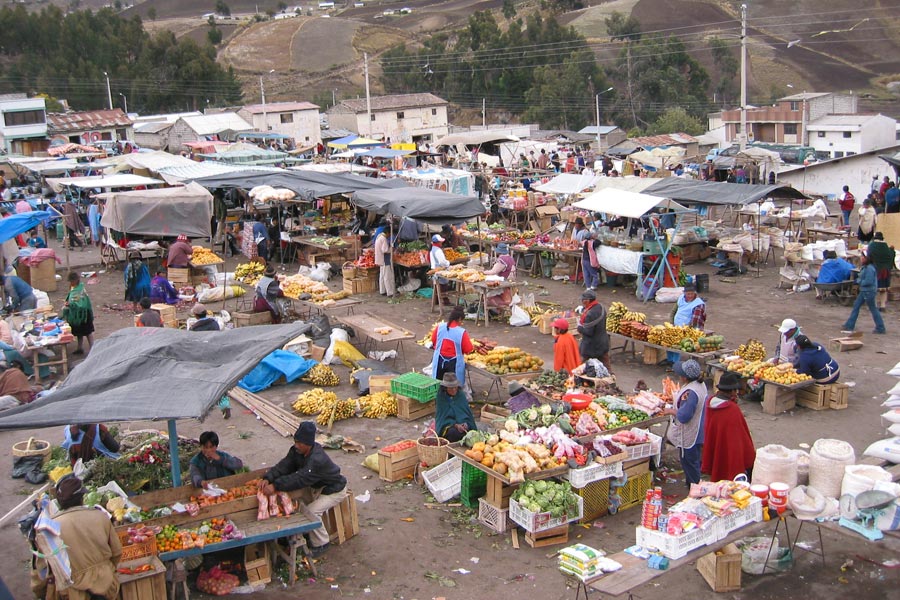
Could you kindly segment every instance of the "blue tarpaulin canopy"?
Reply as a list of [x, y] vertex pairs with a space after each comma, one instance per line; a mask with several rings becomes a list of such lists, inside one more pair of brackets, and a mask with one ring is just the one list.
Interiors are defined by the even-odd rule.
[[4, 219], [0, 220], [0, 243], [4, 242], [30, 230], [35, 228], [44, 221], [54, 217], [49, 211], [33, 211], [31, 212], [14, 214]]

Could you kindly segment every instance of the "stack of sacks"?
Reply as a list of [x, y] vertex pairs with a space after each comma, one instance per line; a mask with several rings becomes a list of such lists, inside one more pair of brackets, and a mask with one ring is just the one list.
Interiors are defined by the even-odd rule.
[[900, 463], [900, 362], [886, 373], [898, 378], [898, 383], [887, 392], [889, 398], [881, 404], [888, 411], [882, 414], [882, 422], [892, 437], [872, 443], [865, 451], [864, 455], [878, 458], [896, 464]]

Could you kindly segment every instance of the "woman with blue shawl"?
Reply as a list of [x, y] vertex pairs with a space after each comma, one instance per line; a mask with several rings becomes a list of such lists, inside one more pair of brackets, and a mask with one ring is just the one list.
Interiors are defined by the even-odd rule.
[[151, 296], [151, 280], [149, 270], [142, 260], [139, 252], [131, 252], [129, 255], [129, 262], [125, 269], [124, 275], [124, 279], [126, 287], [125, 296], [125, 300], [133, 303], [135, 309], [142, 298]]

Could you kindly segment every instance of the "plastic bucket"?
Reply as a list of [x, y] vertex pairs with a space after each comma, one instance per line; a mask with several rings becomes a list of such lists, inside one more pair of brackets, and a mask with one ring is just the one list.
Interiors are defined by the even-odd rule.
[[763, 507], [767, 507], [768, 503], [769, 494], [770, 490], [768, 485], [756, 484], [750, 486], [750, 492], [755, 496], [761, 498]]
[[698, 274], [694, 276], [694, 282], [696, 287], [696, 291], [698, 294], [706, 292], [709, 290], [709, 274]]
[[774, 482], [769, 485], [769, 506], [777, 509], [779, 513], [783, 512], [787, 505], [788, 497], [790, 488], [787, 483]]

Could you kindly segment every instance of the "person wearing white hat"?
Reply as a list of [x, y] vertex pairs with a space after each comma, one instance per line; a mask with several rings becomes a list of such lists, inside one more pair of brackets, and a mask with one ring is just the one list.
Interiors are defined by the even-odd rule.
[[[431, 270], [450, 268], [450, 263], [446, 258], [442, 248], [442, 243], [446, 240], [439, 234], [432, 235], [432, 247], [429, 254], [430, 258], [430, 266]], [[448, 287], [448, 279], [435, 276], [433, 277], [434, 287], [434, 293], [441, 293], [442, 303]]]
[[786, 317], [782, 322], [778, 329], [780, 336], [775, 352], [775, 363], [793, 363], [797, 355], [797, 351], [796, 339], [802, 332], [795, 320]]

